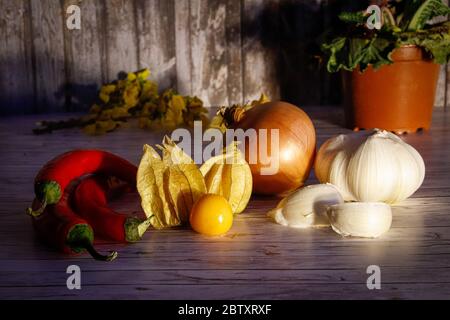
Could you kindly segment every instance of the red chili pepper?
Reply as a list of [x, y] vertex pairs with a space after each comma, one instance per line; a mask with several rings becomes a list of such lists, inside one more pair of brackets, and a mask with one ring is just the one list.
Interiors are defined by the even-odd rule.
[[99, 150], [75, 150], [63, 154], [49, 161], [39, 172], [35, 179], [35, 193], [37, 198], [42, 204], [40, 208], [36, 210], [28, 209], [30, 215], [37, 216], [41, 214], [47, 205], [58, 203], [66, 188], [71, 181], [87, 174], [100, 173], [110, 176], [115, 176], [135, 186], [137, 169], [133, 164], [111, 153]]
[[[68, 205], [69, 192], [65, 192], [57, 204], [47, 206], [39, 216], [32, 216], [33, 225], [39, 237], [48, 244], [65, 253], [79, 253], [87, 250], [93, 258], [103, 261], [111, 261], [117, 257], [117, 252], [113, 251], [109, 255], [105, 256], [97, 252], [93, 246], [94, 234], [92, 227], [83, 219], [77, 216]], [[36, 198], [32, 206], [41, 205]]]
[[78, 185], [73, 194], [73, 205], [76, 212], [90, 223], [97, 234], [111, 240], [123, 242], [134, 242], [139, 240], [150, 225], [150, 219], [143, 220], [138, 218], [119, 213], [108, 207], [107, 193], [111, 191], [110, 186], [104, 177], [87, 177]]

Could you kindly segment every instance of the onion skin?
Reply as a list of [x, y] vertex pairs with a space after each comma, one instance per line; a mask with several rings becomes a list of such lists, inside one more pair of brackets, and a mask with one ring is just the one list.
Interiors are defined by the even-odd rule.
[[279, 171], [273, 175], [261, 175], [261, 168], [269, 166], [260, 163], [259, 154], [257, 157], [257, 163], [250, 163], [249, 158], [249, 152], [248, 148], [251, 143], [245, 143], [245, 157], [250, 166], [253, 179], [253, 193], [263, 195], [283, 195], [302, 186], [308, 177], [313, 164], [316, 150], [316, 138], [314, 125], [311, 120], [305, 112], [299, 108], [289, 103], [279, 101], [265, 103], [254, 107], [246, 111], [238, 121], [231, 126], [235, 129], [240, 128], [244, 130], [250, 129], [254, 129], [258, 132], [259, 129], [267, 129], [268, 141], [269, 139], [267, 155], [272, 156], [270, 141], [270, 129], [279, 129]]

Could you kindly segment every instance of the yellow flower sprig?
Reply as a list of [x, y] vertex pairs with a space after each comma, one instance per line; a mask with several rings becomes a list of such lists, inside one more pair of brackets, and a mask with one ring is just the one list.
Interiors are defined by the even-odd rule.
[[207, 111], [199, 97], [182, 96], [173, 89], [167, 89], [160, 93], [156, 82], [149, 79], [151, 73], [147, 68], [140, 71], [128, 73], [124, 79], [118, 79], [101, 87], [98, 96], [98, 101], [92, 105], [88, 114], [79, 119], [71, 119], [67, 121], [51, 122], [42, 122], [41, 127], [34, 130], [35, 133], [44, 133], [59, 129], [74, 127], [82, 127], [85, 133], [91, 135], [101, 135], [115, 130], [123, 125], [129, 119], [137, 117], [139, 128], [173, 128], [181, 126], [192, 126], [194, 121], [199, 120], [208, 124]]

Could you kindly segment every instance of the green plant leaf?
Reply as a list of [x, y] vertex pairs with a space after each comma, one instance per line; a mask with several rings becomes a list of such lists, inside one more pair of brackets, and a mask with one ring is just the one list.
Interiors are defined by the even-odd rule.
[[353, 38], [349, 39], [344, 37], [335, 39], [332, 43], [322, 46], [322, 48], [329, 56], [327, 67], [328, 72], [336, 72], [342, 69], [344, 70], [351, 71], [360, 66], [360, 71], [364, 71], [369, 65], [373, 65], [375, 69], [392, 62], [389, 57], [391, 52], [395, 47], [395, 43], [383, 38], [374, 38], [370, 39], [358, 38]]
[[448, 62], [450, 58], [450, 22], [446, 22], [434, 26], [425, 30], [414, 32], [407, 32], [402, 34], [400, 41], [400, 45], [416, 45], [421, 47], [430, 54], [433, 59], [435, 63], [444, 64]]
[[363, 12], [343, 12], [339, 14], [339, 19], [344, 22], [347, 23], [357, 24], [360, 23], [365, 23], [366, 19], [366, 18]]
[[428, 21], [438, 16], [442, 16], [446, 15], [450, 13], [450, 8], [440, 0], [426, 0], [417, 10], [411, 19], [408, 25], [408, 31], [413, 31], [422, 30], [425, 26]]
[[338, 18], [347, 23], [327, 32], [323, 35], [321, 48], [326, 58], [326, 67], [329, 72], [336, 72], [340, 70], [346, 70], [350, 71], [359, 68], [362, 72], [370, 65], [376, 68], [392, 63], [390, 57], [394, 49], [403, 45], [417, 45], [426, 51], [436, 64], [445, 64], [449, 60], [450, 54], [449, 34], [450, 26], [449, 22], [427, 25], [430, 19], [443, 15], [450, 14], [450, 8], [439, 0], [396, 0], [388, 3], [382, 10], [384, 24], [380, 30], [369, 30], [364, 23], [365, 18], [362, 12], [351, 13], [347, 12], [342, 13]]

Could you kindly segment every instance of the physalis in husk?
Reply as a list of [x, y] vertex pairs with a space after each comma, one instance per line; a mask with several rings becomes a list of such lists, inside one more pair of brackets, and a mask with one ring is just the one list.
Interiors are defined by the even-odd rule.
[[152, 226], [158, 229], [177, 226], [185, 224], [189, 221], [189, 216], [192, 208], [201, 197], [206, 194], [215, 194], [224, 197], [230, 205], [233, 213], [240, 213], [245, 209], [250, 199], [252, 188], [252, 178], [250, 168], [239, 149], [236, 141], [223, 150], [223, 153], [208, 160], [199, 169], [190, 156], [166, 136], [162, 144], [155, 147], [161, 151], [162, 156], [152, 147], [144, 144], [144, 152], [137, 173], [137, 189], [141, 197], [141, 205], [147, 217], [154, 216], [151, 220]]
[[173, 89], [167, 89], [159, 93], [157, 83], [149, 79], [150, 71], [146, 69], [137, 72], [131, 72], [125, 77], [103, 85], [99, 92], [98, 102], [93, 104], [88, 114], [78, 119], [71, 119], [67, 121], [52, 122], [46, 121], [42, 122], [40, 128], [35, 129], [34, 133], [44, 133], [59, 129], [74, 127], [82, 127], [85, 133], [92, 135], [100, 135], [115, 130], [120, 127], [131, 118], [137, 118], [139, 127], [152, 129], [157, 128], [173, 128], [181, 126], [192, 126], [194, 121], [202, 121], [205, 126], [208, 122], [208, 110], [203, 107], [203, 103], [198, 97], [182, 96]]
[[138, 168], [137, 179], [137, 189], [141, 197], [141, 205], [147, 217], [154, 216], [150, 223], [157, 229], [178, 226], [187, 223], [189, 219], [189, 214], [192, 207], [199, 198], [206, 193], [206, 187], [202, 174], [190, 156], [188, 155], [169, 138], [165, 137], [162, 144], [156, 147], [162, 151], [162, 158], [154, 148], [148, 145], [144, 145], [144, 153]]
[[227, 199], [231, 206], [233, 213], [241, 213], [246, 207], [250, 199], [252, 191], [252, 177], [251, 170], [249, 166], [238, 147], [238, 142], [234, 142], [224, 149], [223, 154], [210, 158], [199, 168], [205, 180], [207, 191], [209, 193], [220, 195]]

